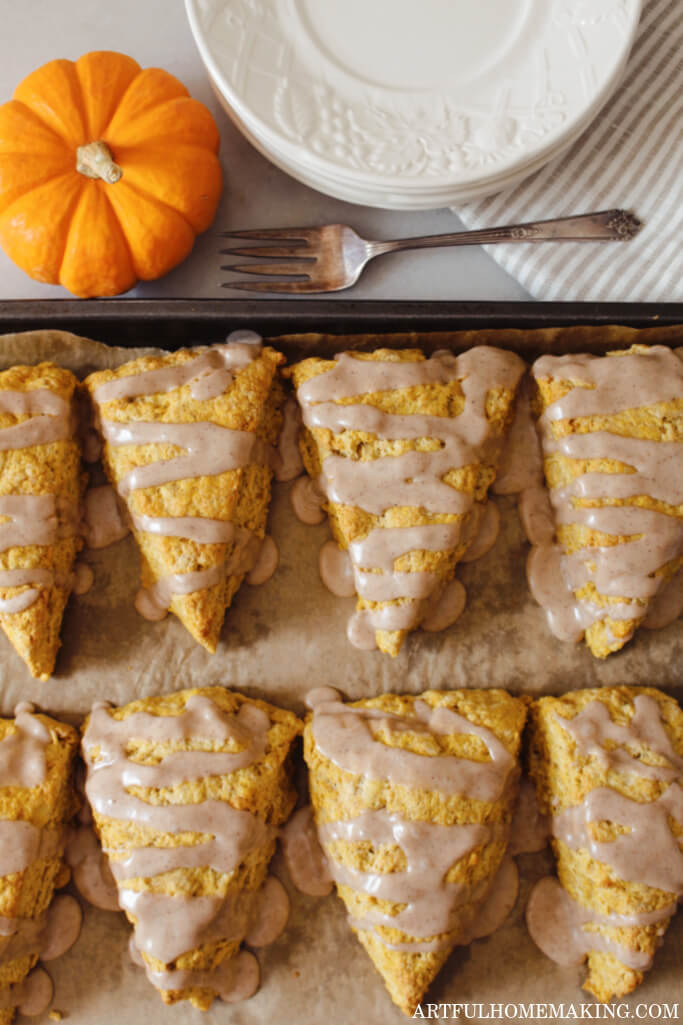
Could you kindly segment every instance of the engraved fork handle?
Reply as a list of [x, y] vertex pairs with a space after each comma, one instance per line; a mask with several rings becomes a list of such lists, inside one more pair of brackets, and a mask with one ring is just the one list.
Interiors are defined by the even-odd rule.
[[643, 224], [629, 211], [614, 209], [576, 216], [446, 234], [370, 243], [373, 256], [400, 250], [465, 245], [477, 245], [504, 242], [585, 241], [627, 241], [637, 234]]

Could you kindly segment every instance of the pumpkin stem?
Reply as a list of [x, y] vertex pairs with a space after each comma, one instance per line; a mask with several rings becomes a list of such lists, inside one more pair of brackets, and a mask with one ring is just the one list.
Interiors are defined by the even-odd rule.
[[123, 172], [120, 166], [115, 163], [111, 151], [104, 141], [95, 141], [77, 148], [77, 155], [76, 170], [87, 177], [102, 180], [109, 184], [115, 184], [122, 176]]

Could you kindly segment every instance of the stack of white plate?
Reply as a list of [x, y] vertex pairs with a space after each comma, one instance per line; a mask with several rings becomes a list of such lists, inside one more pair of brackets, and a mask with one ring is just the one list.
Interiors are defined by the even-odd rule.
[[410, 210], [440, 208], [510, 187], [562, 152], [581, 134], [614, 90], [624, 68], [636, 32], [642, 0], [185, 0], [192, 31], [219, 100], [242, 133], [272, 162], [302, 182], [330, 196], [372, 206]]

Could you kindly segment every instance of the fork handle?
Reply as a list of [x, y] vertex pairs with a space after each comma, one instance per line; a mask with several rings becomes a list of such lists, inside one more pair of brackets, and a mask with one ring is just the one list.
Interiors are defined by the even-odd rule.
[[398, 250], [452, 246], [489, 244], [503, 242], [584, 241], [627, 241], [634, 237], [641, 228], [641, 222], [630, 212], [618, 209], [562, 218], [438, 235], [410, 238], [373, 243], [373, 256]]

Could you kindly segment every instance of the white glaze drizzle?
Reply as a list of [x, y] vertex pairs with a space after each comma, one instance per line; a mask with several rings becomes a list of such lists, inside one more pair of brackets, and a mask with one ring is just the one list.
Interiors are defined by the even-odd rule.
[[10, 987], [0, 993], [0, 1009], [16, 1008], [21, 1014], [31, 1017], [39, 1016], [46, 1010], [52, 1000], [54, 988], [49, 975], [41, 968], [34, 968], [20, 984]]
[[[433, 451], [412, 451], [369, 460], [329, 454], [324, 460], [319, 485], [329, 502], [356, 507], [380, 517], [392, 506], [410, 506], [437, 515], [454, 515], [458, 519], [446, 524], [433, 524], [403, 528], [373, 528], [366, 538], [348, 545], [357, 581], [360, 573], [372, 577], [372, 599], [359, 592], [359, 614], [355, 616], [347, 632], [352, 644], [370, 649], [370, 630], [413, 630], [429, 613], [425, 599], [444, 585], [434, 573], [396, 572], [395, 560], [413, 551], [444, 551], [459, 544], [466, 535], [475, 503], [472, 495], [451, 486], [442, 479], [451, 471], [487, 459], [495, 463], [501, 440], [491, 438], [485, 407], [488, 391], [499, 388], [514, 390], [524, 368], [520, 359], [512, 354], [483, 347], [457, 357], [448, 352], [435, 353], [430, 359], [416, 362], [358, 360], [350, 353], [339, 354], [334, 368], [301, 384], [297, 394], [308, 429], [324, 428], [337, 433], [348, 430], [362, 431], [384, 440], [438, 439], [441, 447]], [[388, 413], [367, 404], [338, 405], [337, 400], [363, 394], [433, 383], [445, 384], [460, 380], [465, 402], [464, 409], [457, 417]], [[454, 621], [452, 601], [449, 612], [432, 620], [445, 626]], [[366, 608], [365, 601], [385, 603], [400, 600], [401, 604]], [[422, 576], [419, 587], [406, 587], [407, 577]]]
[[[46, 389], [35, 389], [26, 392], [6, 390], [0, 391], [0, 414], [27, 417], [18, 423], [0, 429], [0, 451], [6, 452], [70, 439], [73, 435], [72, 411], [69, 403], [59, 395]], [[54, 495], [9, 494], [0, 496], [0, 517], [7, 517], [0, 525], [0, 554], [14, 547], [52, 545], [60, 537], [75, 533], [73, 510], [67, 510], [59, 517]], [[39, 597], [42, 589], [47, 589], [55, 585], [55, 576], [50, 570], [34, 567], [0, 570], [0, 588], [29, 588], [0, 599], [0, 614], [10, 615], [22, 612], [31, 607]]]
[[[261, 339], [252, 332], [232, 332], [226, 344], [199, 351], [195, 358], [183, 364], [134, 374], [106, 382], [95, 390], [94, 399], [99, 411], [101, 431], [109, 446], [165, 444], [180, 449], [180, 454], [147, 463], [130, 471], [117, 484], [118, 495], [129, 500], [135, 491], [202, 476], [216, 476], [227, 471], [243, 468], [269, 456], [255, 433], [232, 429], [207, 421], [189, 423], [117, 422], [106, 419], [106, 404], [114, 400], [169, 392], [187, 385], [195, 402], [215, 399], [226, 392], [233, 382], [235, 372], [245, 367], [260, 354]], [[205, 517], [159, 517], [137, 513], [131, 508], [131, 518], [134, 531], [181, 538], [201, 544], [225, 544], [228, 561], [194, 572], [170, 575], [139, 591], [134, 605], [145, 618], [156, 620], [163, 619], [175, 597], [215, 586], [232, 573], [249, 571], [258, 555], [257, 545], [249, 543], [248, 532], [226, 521]], [[272, 561], [272, 545], [265, 546], [264, 559]], [[250, 561], [236, 550], [241, 545], [252, 556]], [[254, 579], [265, 578], [263, 565]]]
[[[585, 471], [565, 486], [549, 490], [555, 525], [579, 524], [609, 535], [629, 537], [627, 542], [614, 545], [597, 545], [568, 554], [555, 545], [545, 529], [538, 550], [532, 553], [527, 570], [532, 594], [546, 610], [551, 630], [561, 639], [578, 641], [589, 626], [608, 619], [634, 621], [629, 636], [646, 614], [647, 602], [655, 596], [666, 580], [658, 571], [683, 554], [683, 521], [680, 517], [634, 504], [614, 505], [646, 495], [675, 507], [683, 502], [683, 443], [675, 441], [653, 441], [601, 431], [556, 437], [552, 426], [561, 421], [596, 415], [609, 415], [683, 398], [683, 366], [670, 349], [653, 346], [646, 354], [638, 353], [609, 358], [584, 356], [543, 357], [535, 363], [532, 372], [537, 379], [548, 377], [577, 382], [574, 388], [547, 407], [539, 421], [544, 457], [559, 454], [571, 460], [613, 459], [626, 468], [614, 472]], [[575, 595], [590, 582], [602, 597], [623, 597], [624, 601], [601, 604]], [[660, 612], [652, 615], [651, 624], [664, 625], [674, 617]], [[537, 501], [527, 501], [527, 519], [539, 508]], [[599, 507], [576, 504], [601, 499], [610, 503]], [[546, 518], [540, 511], [537, 520]]]
[[127, 536], [131, 532], [123, 505], [118, 498], [115, 489], [110, 485], [103, 485], [87, 489], [84, 500], [84, 536], [87, 547], [95, 550], [105, 548]]
[[258, 554], [254, 563], [246, 577], [246, 582], [252, 586], [262, 585], [270, 579], [276, 571], [279, 561], [279, 549], [274, 539], [270, 535], [266, 535], [260, 544]]
[[73, 882], [83, 898], [96, 907], [106, 910], [116, 911], [120, 909], [116, 884], [107, 859], [100, 846], [92, 826], [87, 823], [69, 831], [65, 852], [65, 859], [72, 871]]
[[[181, 955], [212, 940], [243, 939], [253, 925], [256, 895], [246, 890], [229, 899], [214, 896], [174, 897], [161, 893], [141, 891], [126, 883], [138, 878], [151, 878], [179, 868], [210, 867], [221, 873], [233, 873], [253, 849], [267, 845], [274, 831], [255, 815], [210, 798], [195, 804], [152, 805], [129, 791], [134, 787], [159, 789], [247, 768], [264, 755], [270, 721], [266, 712], [250, 703], [241, 705], [236, 715], [225, 714], [207, 696], [191, 695], [180, 715], [163, 716], [140, 712], [115, 721], [103, 706], [94, 707], [83, 742], [88, 774], [85, 793], [98, 816], [136, 821], [157, 833], [201, 833], [205, 839], [198, 843], [168, 848], [149, 845], [123, 850], [107, 849], [111, 871], [117, 881], [120, 905], [135, 919], [135, 944], [142, 954], [163, 962], [167, 967], [157, 972], [145, 959], [145, 969], [151, 982], [160, 989], [182, 989], [196, 985], [208, 988], [224, 997], [235, 988], [234, 966], [219, 964], [214, 972], [173, 970], [173, 962]], [[139, 764], [126, 754], [132, 739], [171, 743], [175, 747], [155, 764]], [[200, 739], [239, 748], [235, 751], [183, 750], [176, 747], [190, 739]], [[268, 903], [282, 927], [282, 898]], [[264, 933], [272, 936], [273, 927], [267, 926]], [[277, 891], [269, 884], [271, 896]]]
[[[81, 924], [81, 909], [73, 897], [61, 895], [53, 899], [46, 911], [32, 918], [0, 916], [0, 964], [5, 965], [20, 958], [51, 960], [64, 954], [77, 939]], [[33, 789], [41, 786], [47, 779], [47, 748], [51, 742], [50, 730], [34, 713], [31, 705], [22, 702], [15, 710], [14, 730], [0, 740], [0, 786]], [[4, 820], [0, 822], [0, 877], [24, 872], [36, 863], [61, 857], [64, 844], [63, 828], [41, 828], [26, 820]], [[51, 998], [52, 988], [48, 975], [37, 969], [20, 984], [7, 987], [0, 991], [0, 1009], [18, 1008], [24, 1014], [40, 1014]]]
[[[634, 710], [630, 722], [623, 726], [613, 721], [605, 704], [597, 699], [590, 702], [572, 719], [556, 716], [563, 728], [574, 738], [578, 751], [584, 758], [597, 760], [606, 770], [670, 784], [655, 801], [637, 802], [608, 786], [591, 789], [580, 805], [564, 809], [553, 816], [552, 834], [573, 849], [586, 848], [595, 860], [608, 865], [619, 878], [658, 888], [683, 897], [683, 852], [669, 825], [669, 817], [683, 825], [683, 759], [675, 753], [661, 718], [657, 702], [647, 694], [637, 694], [633, 703]], [[591, 822], [609, 821], [629, 828], [608, 842], [596, 842], [590, 827]], [[666, 765], [652, 765], [629, 751], [629, 747], [639, 750], [644, 747], [666, 761]], [[608, 749], [605, 740], [617, 745]]]
[[36, 716], [32, 705], [22, 701], [16, 706], [13, 732], [7, 734], [0, 742], [0, 780], [3, 786], [17, 786], [30, 788], [41, 785], [46, 780], [46, 749], [51, 740], [49, 731], [45, 724]]
[[282, 830], [280, 836], [283, 854], [290, 878], [298, 890], [307, 895], [316, 897], [325, 896], [330, 893], [333, 887], [333, 881], [328, 861], [320, 844], [315, 824], [312, 805], [306, 805], [295, 812]]
[[[602, 770], [669, 784], [655, 800], [637, 801], [608, 786], [591, 788], [581, 804], [560, 810], [552, 816], [551, 830], [554, 838], [574, 850], [583, 849], [620, 879], [661, 890], [671, 895], [671, 901], [660, 909], [603, 914], [574, 902], [554, 878], [541, 879], [532, 893], [527, 910], [527, 923], [531, 936], [545, 954], [562, 964], [580, 964], [591, 951], [608, 951], [627, 967], [644, 972], [652, 965], [651, 954], [622, 944], [612, 937], [596, 931], [595, 927], [601, 925], [616, 929], [641, 927], [664, 922], [675, 912], [677, 898], [683, 897], [683, 851], [669, 824], [670, 818], [683, 825], [683, 788], [680, 783], [683, 760], [675, 752], [661, 718], [658, 703], [649, 695], [639, 694], [634, 698], [632, 719], [624, 726], [612, 720], [607, 706], [597, 698], [587, 704], [571, 719], [556, 715], [558, 722], [574, 738], [578, 756], [598, 761]], [[601, 821], [624, 827], [609, 841], [597, 841], [590, 825]], [[636, 755], [643, 747], [666, 761], [667, 765], [651, 765]]]
[[[501, 796], [508, 775], [514, 767], [514, 760], [505, 747], [490, 730], [474, 724], [453, 710], [443, 706], [432, 707], [419, 699], [414, 702], [412, 715], [405, 717], [370, 707], [354, 707], [344, 704], [338, 696], [316, 702], [314, 709], [313, 732], [317, 748], [328, 759], [345, 771], [410, 787], [421, 787], [447, 794], [465, 794], [476, 800], [494, 801]], [[450, 756], [426, 757], [406, 750], [385, 745], [375, 739], [376, 734], [385, 730], [392, 732], [408, 731], [433, 735], [462, 734], [473, 735], [482, 740], [488, 752], [489, 760], [480, 762]]]
[[602, 925], [617, 929], [650, 925], [668, 919], [676, 909], [671, 906], [655, 912], [623, 916], [615, 914], [603, 915], [583, 907], [571, 898], [555, 877], [545, 877], [537, 882], [529, 898], [526, 911], [526, 922], [531, 937], [542, 952], [561, 965], [570, 966], [580, 965], [591, 952], [608, 952], [628, 967], [642, 972], [652, 965], [652, 956], [646, 952], [625, 946], [612, 937], [596, 931], [595, 926]]
[[307, 477], [296, 479], [289, 493], [290, 501], [294, 513], [301, 522], [307, 525], [316, 525], [323, 522], [325, 515], [324, 507], [325, 497], [316, 482]]
[[[477, 934], [473, 916], [495, 884], [493, 878], [476, 893], [461, 884], [446, 882], [446, 875], [457, 862], [492, 840], [496, 826], [479, 823], [448, 825], [412, 821], [383, 807], [365, 811], [352, 819], [318, 823], [318, 833], [330, 873], [337, 885], [406, 907], [394, 914], [372, 909], [351, 921], [355, 929], [368, 930], [388, 948], [415, 952], [437, 950], [454, 942], [467, 943]], [[415, 700], [411, 715], [400, 716], [377, 709], [343, 705], [335, 691], [324, 688], [311, 692], [306, 700], [313, 709], [313, 735], [318, 752], [345, 772], [356, 774], [367, 780], [382, 779], [395, 786], [420, 787], [445, 795], [458, 794], [476, 801], [496, 801], [516, 779], [516, 763], [492, 731], [475, 724], [442, 705], [433, 709], [422, 700]], [[437, 735], [456, 733], [474, 735], [484, 742], [489, 757], [483, 762], [448, 755], [426, 756], [380, 742], [377, 734], [407, 732]], [[399, 846], [404, 853], [407, 868], [389, 873], [364, 872], [344, 864], [335, 849], [340, 842]], [[505, 902], [507, 914], [514, 900], [511, 873], [497, 891], [496, 907]], [[377, 929], [383, 927], [397, 929], [409, 938], [395, 942]], [[496, 924], [501, 916], [489, 907], [486, 918]], [[295, 864], [293, 877], [304, 875]], [[315, 871], [314, 884], [317, 888], [320, 871]], [[286, 855], [290, 864], [294, 854]]]

